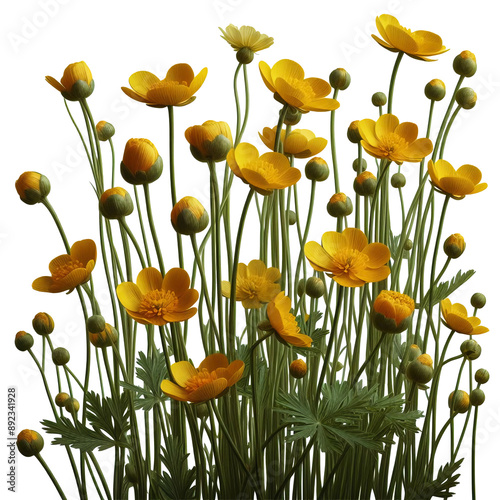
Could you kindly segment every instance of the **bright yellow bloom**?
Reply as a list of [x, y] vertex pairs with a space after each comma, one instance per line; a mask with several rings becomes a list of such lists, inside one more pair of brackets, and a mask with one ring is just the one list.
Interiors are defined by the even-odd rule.
[[274, 39], [257, 31], [253, 27], [247, 26], [243, 26], [239, 28], [230, 23], [225, 30], [219, 28], [222, 33], [221, 37], [230, 44], [233, 49], [237, 51], [243, 48], [248, 48], [254, 53], [270, 47], [274, 43]]
[[190, 288], [190, 279], [188, 274], [184, 269], [174, 268], [167, 272], [163, 278], [157, 269], [152, 267], [141, 270], [137, 277], [137, 284], [130, 282], [121, 283], [117, 288], [117, 297], [129, 315], [139, 323], [143, 324], [164, 325], [168, 323], [185, 321], [196, 314], [197, 309], [191, 306], [198, 300], [198, 291]]
[[183, 106], [189, 104], [195, 99], [194, 95], [199, 89], [204, 82], [208, 71], [205, 67], [195, 78], [192, 68], [187, 64], [176, 64], [169, 69], [165, 78], [161, 80], [152, 73], [145, 71], [140, 71], [131, 75], [129, 82], [133, 90], [122, 86], [124, 93], [133, 99], [153, 107], [162, 108], [168, 106]]
[[475, 166], [466, 164], [455, 170], [449, 162], [441, 159], [434, 163], [431, 159], [428, 164], [428, 170], [432, 183], [438, 191], [449, 195], [456, 200], [463, 199], [466, 195], [473, 194], [483, 191], [487, 188], [487, 183], [480, 183], [482, 176], [481, 171]]
[[[327, 146], [327, 140], [320, 137], [316, 137], [312, 131], [304, 129], [294, 129], [285, 139], [286, 132], [282, 129], [280, 137], [284, 147], [284, 153], [288, 155], [292, 155], [297, 158], [308, 158], [318, 154]], [[260, 138], [267, 147], [273, 151], [275, 140], [277, 127], [276, 126], [272, 129], [265, 127], [262, 134], [259, 133]]]
[[233, 146], [232, 135], [229, 125], [225, 122], [218, 122], [210, 120], [200, 125], [196, 125], [188, 128], [185, 132], [185, 137], [190, 145], [191, 152], [196, 159], [201, 162], [206, 162], [210, 161], [219, 162], [225, 160], [228, 152]]
[[86, 98], [90, 96], [94, 89], [94, 81], [90, 70], [85, 62], [81, 61], [81, 62], [70, 64], [64, 71], [63, 76], [60, 83], [54, 78], [50, 76], [46, 76], [45, 78], [48, 83], [59, 91], [60, 91], [64, 98], [69, 100], [74, 101]]
[[441, 301], [440, 306], [444, 324], [450, 329], [462, 334], [473, 335], [482, 334], [490, 331], [487, 327], [479, 325], [481, 322], [479, 318], [475, 317], [468, 317], [467, 310], [462, 304], [458, 303], [452, 304], [449, 298], [447, 298]]
[[402, 26], [394, 16], [384, 14], [376, 18], [376, 26], [383, 40], [375, 35], [371, 35], [381, 46], [392, 52], [403, 52], [413, 58], [426, 61], [434, 61], [427, 56], [433, 56], [441, 54], [448, 50], [442, 43], [442, 38], [431, 32], [418, 30], [414, 32]]
[[187, 361], [182, 361], [172, 364], [171, 371], [176, 384], [169, 380], [163, 380], [161, 384], [161, 390], [168, 396], [175, 400], [180, 401], [196, 403], [206, 402], [221, 395], [228, 388], [232, 386], [239, 381], [243, 374], [245, 365], [243, 361], [236, 360], [229, 364], [226, 356], [220, 353], [216, 353], [205, 358], [197, 369]]
[[260, 156], [256, 147], [248, 143], [240, 143], [237, 147], [230, 150], [227, 156], [227, 161], [234, 174], [245, 182], [251, 185], [254, 190], [263, 195], [270, 195], [276, 189], [281, 189], [292, 186], [300, 179], [301, 175], [299, 170], [291, 166], [285, 155], [276, 152], [266, 153]]
[[291, 306], [291, 301], [289, 297], [285, 296], [285, 292], [281, 291], [267, 306], [267, 315], [272, 327], [283, 341], [298, 347], [310, 347], [312, 343], [312, 339], [307, 335], [300, 333], [300, 329], [294, 315], [290, 312]]
[[97, 255], [97, 251], [96, 246], [93, 240], [85, 239], [74, 243], [70, 250], [70, 254], [64, 254], [57, 257], [49, 263], [49, 269], [51, 276], [40, 277], [33, 281], [32, 288], [38, 291], [53, 293], [57, 293], [65, 291], [71, 292], [74, 288], [85, 283], [90, 279], [91, 273], [94, 268]]
[[384, 114], [378, 118], [377, 122], [370, 119], [361, 120], [358, 125], [360, 134], [362, 138], [361, 144], [367, 153], [376, 158], [393, 161], [400, 165], [404, 162], [419, 162], [426, 156], [432, 152], [433, 148], [432, 141], [426, 138], [417, 139], [418, 133], [418, 128], [416, 124], [409, 122], [399, 123], [397, 116], [390, 114]]
[[[274, 267], [267, 268], [263, 261], [257, 260], [252, 260], [247, 266], [242, 263], [238, 264], [236, 283], [236, 300], [241, 301], [244, 308], [249, 309], [258, 309], [265, 303], [270, 302], [280, 291], [280, 285], [276, 282], [280, 280], [281, 276], [280, 271]], [[231, 294], [231, 284], [226, 281], [222, 281], [222, 293], [225, 297], [229, 298]]]
[[406, 330], [410, 326], [411, 318], [415, 308], [414, 300], [405, 294], [394, 291], [384, 290], [379, 293], [373, 304], [372, 315], [373, 324], [381, 331], [388, 333], [400, 333]]
[[125, 146], [123, 157], [121, 164], [121, 173], [123, 178], [129, 183], [136, 185], [146, 184], [153, 182], [159, 178], [163, 170], [163, 161], [154, 144], [147, 139], [142, 138], [138, 139], [133, 138], [128, 140]]
[[326, 272], [328, 276], [334, 279], [339, 285], [347, 287], [358, 287], [370, 282], [378, 282], [387, 278], [391, 272], [386, 264], [390, 258], [390, 252], [388, 247], [381, 243], [374, 243], [368, 244], [367, 236], [358, 228], [347, 228], [341, 233], [332, 231], [323, 234], [321, 245], [313, 241], [306, 243], [305, 248], [305, 254], [311, 265], [317, 271]]
[[304, 78], [305, 74], [303, 68], [297, 63], [291, 60], [283, 59], [274, 64], [272, 68], [262, 60], [259, 64], [260, 72], [265, 84], [271, 92], [278, 95], [280, 99], [291, 106], [296, 108], [303, 112], [314, 111], [331, 111], [337, 109], [339, 105], [338, 101], [334, 99], [325, 97], [331, 92], [331, 86], [324, 80], [317, 78]]

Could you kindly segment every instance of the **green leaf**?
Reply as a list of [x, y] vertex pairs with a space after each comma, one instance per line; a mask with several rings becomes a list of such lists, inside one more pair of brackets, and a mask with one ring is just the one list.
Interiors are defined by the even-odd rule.
[[455, 474], [461, 465], [464, 459], [462, 459], [457, 462], [451, 464], [449, 463], [439, 469], [436, 480], [418, 483], [408, 492], [407, 500], [429, 500], [433, 497], [444, 498], [448, 498], [454, 495], [455, 492], [447, 491], [459, 484], [457, 480], [460, 476], [460, 474]]
[[128, 408], [127, 397], [124, 393], [116, 403], [112, 398], [105, 398], [101, 401], [100, 396], [91, 390], [87, 396], [86, 405], [87, 403], [87, 414], [88, 420], [94, 429], [98, 429], [103, 431], [114, 438], [115, 440], [120, 441], [126, 434], [130, 427], [128, 420], [129, 413]]
[[[433, 306], [439, 303], [450, 295], [468, 280], [475, 274], [475, 270], [470, 270], [464, 273], [460, 269], [456, 276], [449, 281], [443, 282], [436, 286], [433, 293]], [[427, 307], [429, 298], [428, 293], [424, 299], [423, 303], [416, 306], [416, 308]]]

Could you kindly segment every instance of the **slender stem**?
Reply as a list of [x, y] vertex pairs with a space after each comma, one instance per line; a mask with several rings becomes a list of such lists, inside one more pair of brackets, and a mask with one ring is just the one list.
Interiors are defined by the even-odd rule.
[[[119, 221], [120, 225], [125, 231], [132, 242], [140, 260], [142, 268], [146, 268], [147, 267], [140, 247], [133, 233], [126, 222], [124, 218], [120, 218]], [[164, 274], [162, 271], [162, 275]]]
[[46, 463], [43, 459], [39, 453], [38, 453], [34, 455], [43, 467], [55, 486], [60, 496], [63, 500], [66, 500], [66, 497], [59, 484], [48, 465]]
[[389, 90], [388, 97], [388, 106], [387, 111], [389, 114], [392, 113], [393, 96], [395, 84], [396, 77], [399, 66], [404, 55], [404, 52], [399, 52], [394, 65], [393, 71], [391, 77]]
[[380, 338], [370, 354], [362, 365], [353, 379], [351, 384], [352, 386], [356, 383], [368, 364], [374, 356], [378, 350], [378, 349], [381, 345], [387, 334], [387, 332], [382, 332]]
[[70, 252], [70, 246], [67, 239], [63, 228], [55, 211], [50, 203], [47, 198], [43, 198], [41, 202], [47, 209], [51, 215], [56, 225], [64, 244], [67, 253], [69, 254]]
[[162, 255], [161, 248], [155, 228], [153, 214], [151, 206], [149, 187], [149, 184], [145, 183], [144, 186], [144, 193], [146, 202], [147, 214], [151, 232], [153, 239], [162, 276], [166, 275], [165, 274], [165, 268]]

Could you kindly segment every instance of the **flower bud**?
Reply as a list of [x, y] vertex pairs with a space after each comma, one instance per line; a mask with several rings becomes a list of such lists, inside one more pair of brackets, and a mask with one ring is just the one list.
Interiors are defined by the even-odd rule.
[[456, 101], [458, 105], [467, 110], [472, 109], [476, 105], [477, 99], [477, 94], [473, 89], [468, 87], [464, 87], [459, 90], [456, 95]]
[[326, 290], [325, 284], [322, 279], [314, 276], [307, 279], [305, 287], [305, 291], [308, 296], [312, 298], [320, 298], [325, 294]]
[[60, 347], [57, 347], [52, 353], [52, 359], [55, 365], [60, 366], [62, 366], [68, 363], [70, 359], [70, 355], [68, 350], [64, 348]]
[[113, 137], [115, 133], [115, 129], [113, 125], [110, 123], [105, 121], [101, 121], [97, 123], [96, 128], [98, 139], [103, 142], [108, 140]]
[[64, 407], [67, 412], [71, 414], [75, 414], [79, 411], [80, 407], [80, 403], [74, 398], [69, 397], [66, 401]]
[[456, 259], [462, 255], [464, 251], [466, 246], [465, 241], [462, 235], [456, 233], [449, 236], [445, 241], [443, 247], [445, 254], [452, 259]]
[[293, 378], [300, 379], [304, 377], [306, 375], [307, 371], [307, 366], [305, 362], [301, 359], [297, 359], [293, 361], [292, 361], [289, 367], [290, 374]]
[[17, 192], [23, 202], [29, 205], [37, 204], [47, 197], [50, 192], [51, 187], [48, 178], [41, 174], [33, 171], [23, 172], [14, 185], [17, 191]]
[[19, 451], [22, 455], [26, 457], [30, 457], [39, 454], [42, 450], [44, 446], [44, 441], [42, 437], [38, 432], [31, 430], [26, 429], [21, 431], [18, 435], [17, 440], [17, 447]]
[[470, 404], [473, 406], [479, 406], [483, 404], [485, 400], [485, 394], [481, 389], [477, 388], [471, 392], [470, 397]]
[[471, 303], [472, 307], [479, 309], [483, 308], [486, 304], [486, 297], [481, 293], [474, 293], [471, 298]]
[[455, 57], [453, 64], [453, 68], [456, 73], [461, 76], [468, 77], [472, 77], [476, 73], [477, 67], [476, 57], [471, 51], [465, 50]]
[[108, 347], [116, 343], [118, 339], [118, 332], [113, 326], [105, 322], [104, 318], [99, 315], [93, 315], [87, 321], [87, 329], [90, 341], [95, 347], [102, 348]]
[[353, 211], [353, 206], [350, 198], [343, 193], [337, 193], [332, 196], [327, 204], [327, 212], [333, 217], [342, 217], [350, 215]]
[[382, 92], [377, 92], [372, 95], [372, 99], [371, 100], [373, 105], [377, 107], [384, 106], [387, 102], [387, 96]]
[[460, 349], [465, 358], [469, 360], [474, 360], [478, 358], [481, 354], [482, 350], [480, 345], [474, 340], [470, 339], [465, 341], [461, 344]]
[[329, 81], [332, 88], [340, 90], [346, 90], [349, 86], [351, 82], [351, 78], [349, 73], [345, 69], [341, 68], [337, 68], [336, 70], [332, 71], [329, 77]]
[[39, 313], [37, 313], [32, 321], [32, 325], [36, 333], [40, 335], [48, 335], [53, 332], [54, 328], [54, 320], [49, 314], [42, 312]]
[[99, 201], [99, 210], [104, 217], [108, 219], [120, 219], [129, 215], [133, 212], [134, 208], [132, 199], [126, 190], [120, 187], [113, 187], [103, 192]]
[[201, 232], [208, 226], [209, 220], [208, 214], [202, 204], [195, 198], [190, 196], [186, 196], [177, 202], [173, 208], [171, 214], [171, 222], [176, 232], [186, 235], [192, 235]]
[[55, 403], [58, 407], [62, 408], [65, 407], [66, 400], [67, 401], [70, 397], [69, 393], [61, 392], [57, 394], [55, 398]]
[[413, 343], [410, 347], [409, 352], [409, 358], [408, 358], [410, 362], [415, 360], [416, 359], [422, 354], [421, 350], [418, 345], [414, 344]]
[[438, 79], [434, 79], [427, 83], [424, 90], [425, 95], [429, 100], [434, 101], [441, 101], [445, 97], [446, 93], [446, 89], [445, 85], [443, 81]]
[[163, 169], [163, 161], [156, 148], [152, 142], [147, 139], [130, 139], [126, 144], [123, 157], [121, 164], [121, 174], [125, 181], [134, 185], [141, 185], [151, 183], [155, 181], [161, 176]]
[[448, 403], [448, 407], [454, 411], [458, 413], [465, 413], [468, 411], [470, 404], [470, 399], [468, 394], [464, 391], [458, 390], [455, 396], [455, 390], [449, 396]]
[[475, 381], [480, 384], [486, 384], [489, 380], [490, 376], [489, 372], [485, 369], [478, 369], [475, 374]]
[[67, 66], [64, 72], [60, 82], [49, 76], [46, 77], [46, 81], [55, 88], [59, 90], [64, 98], [71, 101], [80, 101], [87, 98], [93, 93], [95, 85], [91, 72], [86, 63], [82, 61], [81, 62], [73, 63]]
[[274, 330], [269, 320], [265, 319], [266, 320], [262, 320], [258, 323], [257, 328], [262, 331], [270, 331]]
[[297, 220], [297, 217], [295, 212], [291, 210], [288, 210], [287, 212], [288, 222], [290, 226], [295, 225]]
[[414, 360], [409, 363], [406, 369], [406, 375], [409, 380], [416, 383], [420, 385], [428, 383], [432, 379], [433, 375], [432, 358], [427, 354], [422, 354]]
[[404, 242], [403, 248], [404, 250], [409, 251], [413, 248], [413, 243], [411, 239], [406, 239], [405, 244]]
[[376, 178], [370, 171], [365, 171], [358, 175], [355, 179], [353, 185], [354, 190], [358, 195], [363, 196], [371, 196], [375, 193], [377, 182]]
[[18, 350], [22, 352], [29, 350], [33, 345], [34, 344], [34, 340], [31, 334], [28, 333], [24, 331], [20, 331], [16, 334], [15, 339], [15, 345]]
[[404, 187], [406, 183], [406, 179], [403, 173], [395, 173], [391, 178], [391, 183], [392, 187], [397, 188], [402, 188]]
[[315, 157], [308, 161], [305, 167], [305, 173], [306, 177], [310, 180], [314, 180], [320, 182], [326, 180], [329, 176], [329, 169], [327, 164], [325, 160], [319, 157]]
[[188, 128], [185, 132], [185, 139], [189, 142], [191, 152], [194, 158], [201, 162], [217, 162], [224, 161], [228, 153], [233, 146], [232, 136], [229, 126], [226, 122], [218, 122], [210, 120], [200, 125], [196, 125]]
[[372, 322], [375, 327], [382, 332], [394, 334], [403, 332], [411, 325], [411, 318], [415, 308], [415, 304], [412, 298], [405, 294], [394, 291], [383, 290], [378, 295], [373, 304], [371, 315]]
[[304, 294], [306, 281], [304, 278], [301, 278], [298, 283], [297, 286], [297, 294], [300, 298]]
[[125, 474], [127, 479], [130, 483], [134, 484], [138, 483], [139, 479], [139, 476], [137, 472], [136, 468], [133, 464], [129, 463], [128, 462], [125, 466]]
[[210, 414], [209, 411], [208, 407], [206, 403], [201, 403], [203, 404], [197, 404], [195, 407], [196, 415], [198, 419], [208, 418]]
[[347, 132], [347, 136], [350, 142], [357, 144], [362, 140], [362, 138], [359, 132], [359, 120], [354, 120], [349, 126]]
[[367, 167], [367, 163], [365, 159], [363, 158], [357, 158], [353, 161], [352, 166], [353, 170], [357, 173], [361, 173], [365, 171]]
[[288, 106], [284, 120], [284, 124], [292, 126], [297, 124], [301, 121], [302, 114], [300, 110], [296, 108]]
[[254, 52], [248, 47], [242, 47], [237, 51], [236, 56], [237, 59], [239, 63], [244, 64], [248, 64], [252, 62], [254, 58]]

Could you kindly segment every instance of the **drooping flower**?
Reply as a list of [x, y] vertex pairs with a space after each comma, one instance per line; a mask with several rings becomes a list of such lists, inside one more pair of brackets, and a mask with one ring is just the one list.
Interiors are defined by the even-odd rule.
[[434, 61], [428, 56], [435, 56], [443, 53], [448, 50], [442, 43], [442, 39], [438, 35], [431, 32], [419, 30], [414, 32], [402, 26], [396, 18], [388, 14], [384, 14], [376, 18], [376, 26], [383, 40], [372, 34], [372, 36], [377, 43], [388, 50], [394, 52], [403, 52], [413, 58], [426, 61]]
[[125, 282], [118, 285], [117, 290], [117, 296], [129, 315], [139, 323], [143, 324], [164, 325], [168, 323], [185, 321], [196, 314], [197, 309], [191, 306], [198, 300], [198, 291], [190, 288], [190, 279], [188, 274], [184, 269], [174, 268], [167, 272], [163, 278], [157, 269], [151, 267], [141, 270], [137, 277], [137, 284], [130, 282]]
[[267, 305], [267, 315], [272, 327], [281, 340], [298, 347], [310, 347], [312, 343], [312, 338], [307, 335], [301, 333], [295, 317], [290, 311], [291, 307], [291, 299], [284, 294], [286, 293], [282, 291]]
[[204, 82], [208, 72], [207, 68], [202, 69], [199, 74], [195, 76], [191, 67], [187, 64], [176, 64], [169, 69], [165, 77], [162, 81], [152, 73], [145, 71], [140, 71], [131, 75], [129, 82], [132, 89], [121, 87], [125, 94], [135, 100], [146, 104], [152, 107], [162, 108], [168, 106], [183, 106], [192, 102], [195, 98], [194, 94], [196, 93]]
[[[247, 265], [240, 263], [238, 265], [236, 283], [236, 301], [241, 301], [244, 308], [249, 309], [258, 309], [265, 303], [271, 302], [280, 291], [280, 285], [276, 282], [280, 280], [281, 275], [280, 271], [274, 267], [267, 268], [263, 261], [257, 260], [253, 260]], [[222, 293], [225, 297], [229, 298], [231, 294], [231, 284], [226, 281], [222, 281]]]
[[414, 300], [406, 294], [388, 290], [384, 290], [379, 293], [373, 304], [372, 313], [372, 319], [374, 326], [383, 332], [390, 333], [400, 333], [408, 329], [415, 306]]
[[254, 57], [254, 53], [268, 48], [274, 43], [274, 39], [257, 31], [253, 27], [247, 26], [242, 26], [240, 29], [230, 23], [225, 30], [219, 28], [222, 33], [221, 38], [228, 42], [235, 51], [237, 51], [237, 57], [238, 61], [244, 64], [250, 63]]
[[398, 119], [395, 115], [389, 114], [384, 114], [378, 118], [377, 122], [370, 119], [361, 120], [358, 125], [358, 129], [362, 139], [361, 144], [367, 153], [376, 158], [389, 160], [401, 164], [404, 162], [419, 162], [426, 156], [432, 152], [433, 148], [432, 141], [426, 138], [417, 139], [418, 133], [418, 128], [416, 124], [409, 122], [404, 122], [400, 124]]
[[168, 396], [175, 400], [180, 401], [196, 403], [206, 402], [219, 396], [228, 388], [232, 386], [239, 381], [243, 374], [245, 365], [243, 361], [236, 360], [229, 364], [226, 356], [220, 353], [216, 353], [205, 358], [197, 369], [187, 361], [182, 361], [172, 364], [171, 370], [175, 383], [169, 380], [163, 380], [161, 384], [161, 390]]
[[[327, 140], [320, 137], [316, 137], [312, 131], [304, 129], [293, 129], [287, 137], [284, 130], [281, 131], [280, 138], [284, 146], [283, 150], [285, 154], [292, 155], [297, 158], [308, 158], [318, 154], [327, 146]], [[263, 134], [259, 133], [259, 137], [268, 148], [273, 151], [276, 135], [276, 125], [272, 128], [264, 127]]]
[[248, 143], [240, 143], [237, 147], [230, 150], [227, 156], [227, 161], [234, 174], [245, 182], [251, 185], [254, 190], [263, 195], [270, 195], [276, 189], [281, 189], [292, 186], [300, 179], [301, 175], [299, 170], [291, 166], [285, 155], [276, 152], [266, 153], [260, 156], [256, 147]]
[[467, 309], [462, 304], [458, 303], [452, 304], [448, 297], [440, 302], [440, 308], [444, 324], [450, 329], [462, 334], [473, 335], [482, 334], [490, 331], [487, 327], [480, 325], [481, 322], [479, 318], [475, 317], [468, 317]]
[[313, 241], [306, 243], [305, 248], [305, 254], [314, 270], [324, 272], [341, 286], [350, 287], [357, 287], [362, 286], [366, 283], [382, 281], [390, 275], [390, 269], [386, 264], [390, 258], [390, 252], [388, 247], [381, 243], [374, 243], [368, 244], [367, 236], [358, 228], [347, 228], [341, 233], [332, 231], [323, 234], [321, 245]]
[[74, 243], [70, 250], [70, 254], [64, 254], [57, 257], [49, 263], [49, 270], [52, 276], [45, 276], [37, 278], [33, 281], [32, 288], [38, 291], [53, 293], [57, 293], [65, 291], [71, 292], [74, 288], [85, 283], [90, 279], [91, 273], [94, 268], [97, 255], [97, 251], [96, 246], [93, 240], [85, 239]]
[[467, 195], [474, 194], [482, 191], [487, 188], [487, 183], [480, 183], [482, 175], [481, 171], [476, 167], [472, 165], [463, 165], [456, 170], [449, 162], [441, 159], [434, 163], [431, 159], [428, 164], [428, 170], [432, 183], [437, 190], [444, 194], [446, 194], [457, 200], [463, 199]]
[[75, 101], [87, 98], [91, 95], [94, 89], [94, 81], [90, 70], [84, 61], [70, 64], [64, 71], [63, 76], [60, 82], [50, 76], [45, 77], [46, 81], [60, 92], [64, 98], [71, 101]]
[[272, 68], [262, 60], [259, 65], [261, 75], [265, 84], [269, 90], [279, 97], [280, 102], [283, 102], [304, 112], [313, 111], [331, 111], [337, 109], [339, 105], [338, 101], [332, 98], [325, 98], [331, 91], [331, 86], [324, 80], [317, 78], [305, 78], [304, 70], [299, 64], [291, 60], [283, 59], [274, 64]]
[[228, 152], [233, 146], [232, 135], [229, 125], [225, 122], [218, 122], [210, 120], [200, 125], [196, 125], [188, 128], [185, 132], [185, 139], [189, 142], [191, 152], [195, 159], [201, 162], [209, 162], [207, 161], [219, 162], [225, 160]]

